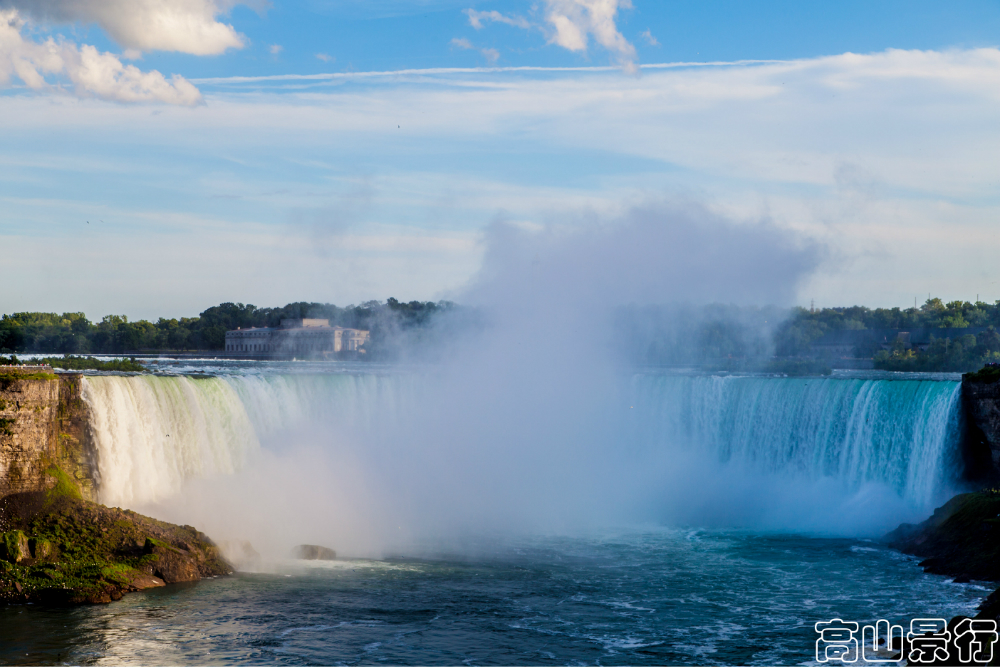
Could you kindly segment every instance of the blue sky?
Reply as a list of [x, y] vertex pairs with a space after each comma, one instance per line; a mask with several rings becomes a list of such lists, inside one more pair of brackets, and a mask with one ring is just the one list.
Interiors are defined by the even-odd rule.
[[996, 112], [1000, 88], [1000, 2], [674, 2], [562, 0], [482, 2], [321, 0], [241, 4], [196, 0], [166, 2], [111, 0], [0, 0], [0, 210], [0, 310], [83, 310], [94, 319], [113, 311], [134, 317], [187, 316], [225, 300], [277, 305], [298, 299], [348, 303], [394, 296], [404, 300], [458, 297], [480, 268], [488, 225], [501, 219], [529, 230], [617, 220], [632, 207], [694, 202], [736, 222], [765, 220], [827, 247], [827, 261], [797, 289], [800, 304], [904, 306], [919, 298], [1000, 300], [996, 271], [1000, 129]]

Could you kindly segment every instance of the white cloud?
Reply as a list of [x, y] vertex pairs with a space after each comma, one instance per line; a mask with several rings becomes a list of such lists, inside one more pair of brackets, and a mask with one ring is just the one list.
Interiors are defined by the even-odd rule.
[[91, 97], [120, 102], [160, 102], [191, 106], [202, 102], [202, 97], [196, 87], [182, 77], [174, 75], [169, 81], [158, 71], [143, 72], [134, 66], [124, 64], [114, 55], [100, 52], [93, 46], [85, 45], [79, 47], [67, 41], [50, 38], [40, 43], [24, 39], [22, 32], [25, 24], [16, 10], [0, 10], [0, 85], [7, 85], [15, 77], [34, 90], [50, 90], [59, 88], [45, 79], [47, 75], [64, 76], [72, 85], [74, 92], [81, 97]]
[[[216, 17], [242, 0], [0, 0], [0, 85], [10, 83], [15, 77], [34, 90], [60, 90], [64, 86], [47, 78], [68, 79], [74, 94], [121, 102], [164, 102], [173, 104], [192, 105], [201, 103], [201, 94], [189, 81], [175, 74], [168, 80], [158, 71], [144, 72], [120, 61], [140, 59], [143, 51], [159, 50], [176, 51], [196, 55], [212, 55], [243, 46], [245, 41], [231, 26], [217, 21]], [[34, 42], [23, 35], [28, 18], [35, 24], [97, 24], [125, 50], [121, 57], [99, 51], [93, 46], [77, 45], [61, 36]], [[270, 51], [276, 55], [281, 47], [273, 46]]]
[[124, 48], [142, 51], [160, 50], [181, 52], [196, 55], [215, 55], [232, 48], [241, 48], [245, 42], [232, 26], [216, 21], [217, 16], [240, 0], [0, 0], [0, 8], [15, 9], [39, 22], [59, 24], [70, 23], [97, 23], [113, 40]]
[[533, 25], [526, 19], [519, 16], [506, 16], [497, 11], [477, 11], [471, 8], [463, 11], [468, 16], [470, 25], [477, 30], [482, 30], [484, 21], [501, 23], [524, 29], [529, 29]]
[[650, 29], [648, 29], [639, 35], [651, 46], [659, 46], [660, 44], [656, 37], [652, 35]]
[[283, 50], [283, 46], [276, 44], [274, 44], [269, 47], [270, 54], [274, 56], [278, 56]]
[[475, 48], [470, 41], [466, 38], [453, 38], [450, 43], [453, 47], [466, 50], [471, 50]]
[[336, 59], [335, 58], [325, 53], [318, 53], [314, 56], [320, 60], [327, 63], [332, 62]]
[[554, 31], [550, 38], [550, 42], [572, 51], [581, 52], [586, 50], [591, 36], [601, 45], [611, 52], [620, 65], [627, 71], [636, 71], [636, 52], [634, 46], [626, 40], [618, 30], [615, 22], [618, 10], [631, 8], [631, 0], [545, 0], [546, 10], [546, 19]]

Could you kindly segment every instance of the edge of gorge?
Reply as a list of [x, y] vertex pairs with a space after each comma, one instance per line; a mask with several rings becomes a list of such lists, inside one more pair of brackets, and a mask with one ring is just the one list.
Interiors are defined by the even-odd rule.
[[51, 367], [32, 367], [2, 366], [0, 370], [0, 497], [17, 493], [49, 490], [56, 483], [45, 471], [54, 463], [72, 478], [84, 499], [96, 500], [99, 480], [97, 456], [92, 437], [88, 409], [82, 397], [83, 375], [75, 373], [54, 373]]

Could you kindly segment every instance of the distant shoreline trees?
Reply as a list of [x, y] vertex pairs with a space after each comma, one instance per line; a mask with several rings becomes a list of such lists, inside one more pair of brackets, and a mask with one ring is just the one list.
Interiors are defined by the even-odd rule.
[[[1000, 301], [995, 303], [954, 301], [947, 303], [934, 297], [918, 308], [869, 309], [863, 306], [815, 309], [796, 308], [775, 333], [775, 354], [780, 357], [807, 356], [813, 343], [828, 333], [847, 330], [930, 330], [933, 339], [926, 350], [908, 348], [902, 340], [893, 341], [887, 351], [874, 341], [855, 350], [855, 357], [873, 359], [875, 368], [894, 371], [959, 372], [976, 370], [986, 363], [1000, 361]], [[985, 329], [976, 335], [934, 336], [934, 329], [967, 329], [972, 327]]]
[[386, 357], [408, 342], [426, 337], [432, 319], [457, 309], [451, 301], [401, 303], [393, 297], [384, 302], [372, 301], [345, 307], [322, 303], [298, 302], [275, 308], [259, 308], [251, 304], [225, 303], [208, 308], [197, 317], [174, 319], [159, 318], [155, 323], [146, 320], [130, 321], [125, 315], [107, 315], [99, 322], [90, 322], [83, 313], [62, 313], [23, 312], [0, 316], [0, 353], [121, 354], [126, 353], [220, 351], [225, 349], [225, 331], [240, 328], [277, 326], [285, 318], [328, 318], [331, 325], [369, 330], [372, 338], [366, 348], [368, 358]]
[[[861, 306], [822, 309], [726, 306], [626, 306], [615, 311], [616, 344], [627, 360], [638, 365], [693, 366], [738, 370], [809, 367], [800, 360], [816, 357], [813, 344], [831, 332], [872, 330], [871, 337], [858, 336], [855, 358], [871, 359], [878, 370], [966, 372], [1000, 360], [1000, 303], [928, 300], [918, 308], [871, 309]], [[225, 303], [205, 309], [198, 317], [131, 321], [123, 315], [110, 315], [91, 323], [83, 313], [52, 313], [24, 312], [0, 316], [0, 353], [124, 354], [133, 353], [223, 351], [227, 329], [276, 326], [285, 318], [324, 318], [334, 325], [371, 331], [364, 358], [370, 360], [396, 360], [416, 351], [441, 353], [459, 328], [483, 328], [482, 313], [450, 302], [401, 302], [393, 298], [343, 307], [321, 303], [298, 302], [275, 308], [259, 308], [251, 304]], [[933, 339], [926, 350], [917, 349], [895, 340], [888, 349], [873, 334], [890, 330], [930, 330]], [[975, 335], [954, 332], [975, 326]]]

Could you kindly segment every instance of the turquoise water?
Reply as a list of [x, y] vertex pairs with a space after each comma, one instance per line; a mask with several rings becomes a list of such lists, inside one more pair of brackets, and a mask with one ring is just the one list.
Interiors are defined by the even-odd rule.
[[304, 569], [286, 561], [269, 574], [244, 574], [132, 595], [113, 605], [64, 609], [33, 606], [0, 608], [0, 662], [7, 664], [203, 664], [207, 663], [360, 664], [799, 664], [810, 661], [815, 643], [814, 622], [837, 617], [856, 621], [894, 620], [969, 613], [988, 591], [979, 585], [951, 583], [947, 578], [923, 574], [914, 560], [866, 541], [689, 529], [643, 531], [589, 538], [539, 538], [512, 543], [484, 545], [477, 556], [375, 561], [342, 561]]

